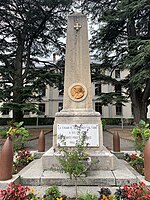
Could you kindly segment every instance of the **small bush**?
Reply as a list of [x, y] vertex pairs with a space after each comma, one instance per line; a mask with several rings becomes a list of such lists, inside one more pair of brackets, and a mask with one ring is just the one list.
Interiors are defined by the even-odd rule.
[[57, 186], [55, 185], [53, 186], [52, 186], [46, 190], [44, 195], [43, 196], [44, 200], [55, 200], [60, 197], [61, 194]]
[[18, 173], [18, 171], [19, 171], [24, 167], [30, 163], [32, 160], [33, 162], [34, 157], [32, 155], [29, 150], [25, 149], [22, 150], [18, 152], [17, 153], [15, 156], [15, 158], [13, 164], [14, 173]]
[[149, 139], [150, 135], [150, 125], [144, 121], [142, 120], [141, 120], [138, 125], [134, 128], [133, 129], [131, 133], [134, 139], [135, 147], [138, 150], [142, 152], [144, 151], [144, 147], [147, 140]]
[[88, 194], [90, 193], [86, 193], [82, 195], [81, 195], [80, 199], [83, 200], [98, 200], [97, 196], [96, 195]]
[[26, 144], [29, 137], [29, 132], [23, 127], [23, 123], [25, 122], [15, 122], [11, 124], [11, 126], [7, 132], [7, 136], [11, 137], [12, 138], [14, 151], [18, 151], [23, 148], [24, 148]]

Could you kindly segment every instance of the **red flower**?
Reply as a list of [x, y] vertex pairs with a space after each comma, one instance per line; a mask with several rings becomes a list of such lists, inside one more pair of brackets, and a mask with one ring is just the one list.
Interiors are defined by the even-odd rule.
[[133, 154], [129, 156], [131, 157], [130, 158], [134, 160], [135, 159], [137, 158], [137, 154]]

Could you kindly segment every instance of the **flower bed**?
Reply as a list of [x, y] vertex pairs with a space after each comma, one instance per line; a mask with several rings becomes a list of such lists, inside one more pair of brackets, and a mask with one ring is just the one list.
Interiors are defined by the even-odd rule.
[[34, 194], [34, 190], [32, 187], [32, 189], [27, 186], [23, 186], [19, 184], [11, 183], [8, 186], [5, 190], [0, 190], [0, 196], [1, 200], [9, 200], [7, 199], [16, 200], [149, 200], [150, 198], [150, 191], [143, 182], [138, 182], [140, 183], [135, 183], [128, 185], [124, 185], [124, 187], [122, 188], [117, 189], [115, 193], [113, 195], [110, 190], [111, 189], [105, 188], [101, 188], [99, 192], [98, 190], [99, 195], [100, 196], [87, 193], [75, 198], [70, 198], [65, 195], [61, 195], [61, 194], [57, 186], [52, 186], [48, 188], [42, 196]]
[[33, 161], [34, 158], [31, 153], [28, 149], [23, 149], [19, 151], [18, 151], [14, 158], [13, 167], [13, 174], [16, 174], [17, 173], [30, 163], [32, 161]]
[[128, 154], [125, 154], [125, 155], [124, 159], [139, 173], [142, 175], [144, 175], [144, 158], [143, 154], [137, 154], [139, 153], [135, 154], [130, 154], [132, 155]]

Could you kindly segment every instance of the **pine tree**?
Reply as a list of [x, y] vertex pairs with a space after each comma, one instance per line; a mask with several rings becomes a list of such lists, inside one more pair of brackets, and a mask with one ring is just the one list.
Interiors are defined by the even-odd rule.
[[[109, 71], [111, 77], [111, 74], [115, 69], [126, 70], [129, 72], [125, 79], [119, 82], [122, 87], [126, 88], [126, 97], [130, 96], [132, 104], [134, 120], [137, 124], [141, 119], [146, 120], [147, 118], [147, 113], [150, 102], [149, 97], [150, 99], [150, 4], [148, 0], [120, 0], [122, 1], [114, 0], [98, 0], [90, 1], [90, 0], [85, 3], [86, 8], [92, 15], [92, 21], [98, 26], [97, 30], [92, 32], [93, 38], [92, 36], [91, 47], [94, 51], [96, 55], [96, 59], [100, 59], [100, 64], [99, 66], [102, 71]], [[115, 84], [115, 80], [101, 75], [101, 77], [94, 74], [94, 80], [96, 81], [101, 80], [108, 83], [109, 82]]]
[[0, 101], [5, 102], [2, 107], [13, 109], [13, 119], [16, 121], [21, 121], [23, 117], [23, 110], [27, 109], [31, 110], [32, 107], [30, 102], [41, 97], [39, 94], [42, 91], [46, 84], [52, 85], [56, 83], [58, 84], [59, 76], [59, 69], [53, 64], [40, 58], [50, 57], [50, 53], [56, 49], [61, 49], [61, 43], [58, 39], [63, 36], [65, 32], [66, 20], [66, 16], [71, 4], [71, 0], [57, 0], [53, 1], [49, 0], [1, 0], [0, 3], [0, 59], [0, 74], [1, 78], [0, 83]]

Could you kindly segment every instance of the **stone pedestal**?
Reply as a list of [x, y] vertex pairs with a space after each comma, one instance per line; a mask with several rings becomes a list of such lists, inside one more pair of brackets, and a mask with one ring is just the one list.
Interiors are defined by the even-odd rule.
[[57, 146], [57, 132], [58, 132], [57, 128], [58, 128], [57, 126], [61, 124], [64, 125], [72, 124], [74, 125], [78, 124], [82, 125], [86, 124], [88, 128], [88, 124], [90, 126], [96, 125], [94, 126], [97, 126], [97, 131], [90, 136], [96, 138], [93, 138], [94, 142], [93, 146], [90, 147], [96, 147], [100, 150], [102, 149], [103, 143], [102, 127], [100, 115], [99, 113], [94, 111], [84, 112], [67, 112], [61, 111], [63, 112], [56, 113], [53, 129], [53, 145], [54, 147]]
[[[97, 148], [89, 148], [87, 151], [88, 154], [90, 155], [92, 163], [96, 163], [91, 166], [91, 171], [103, 170], [108, 171], [114, 170], [117, 169], [118, 165], [118, 159], [103, 146], [101, 150]], [[53, 148], [50, 148], [42, 157], [43, 169], [44, 171], [51, 170], [54, 168], [60, 167], [58, 157], [61, 156], [57, 151], [55, 153]]]

